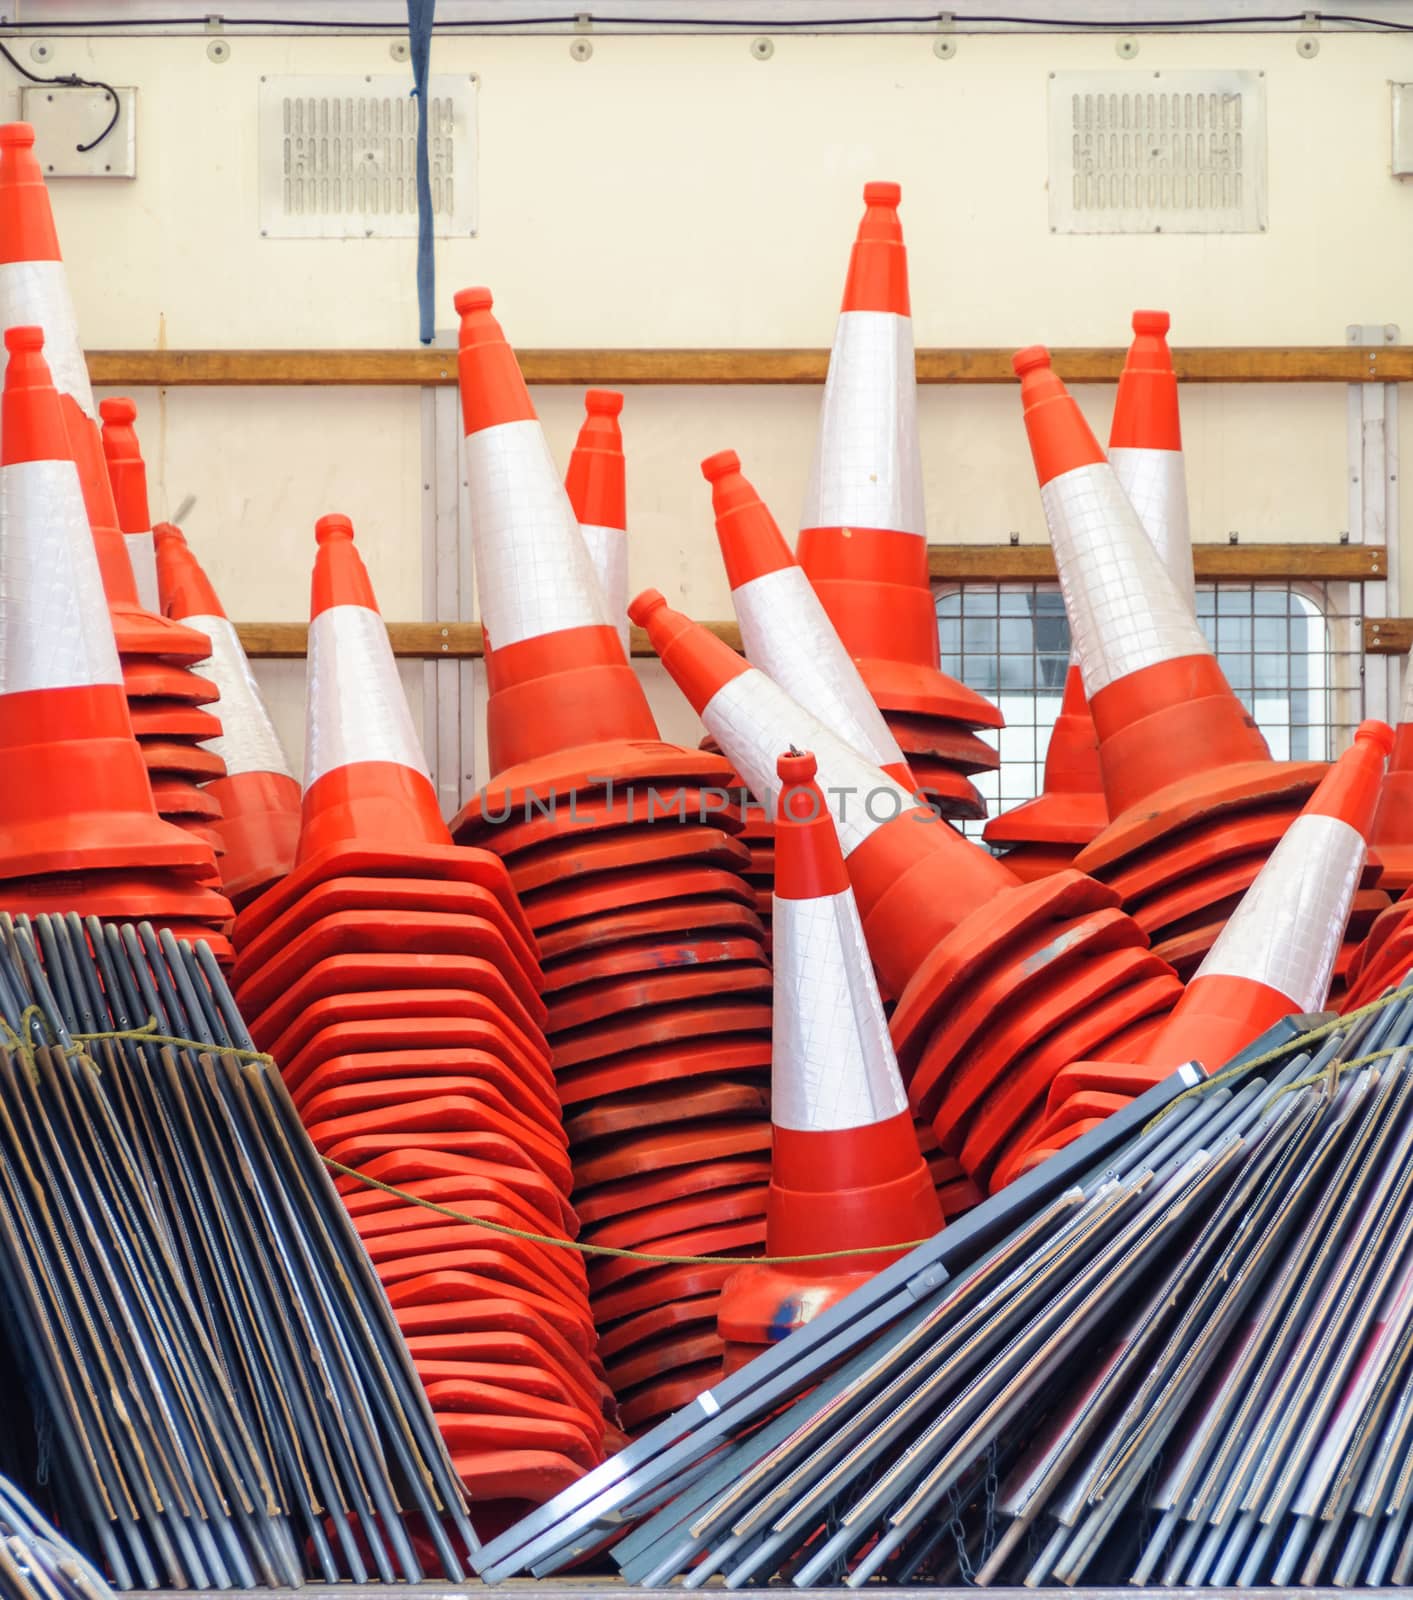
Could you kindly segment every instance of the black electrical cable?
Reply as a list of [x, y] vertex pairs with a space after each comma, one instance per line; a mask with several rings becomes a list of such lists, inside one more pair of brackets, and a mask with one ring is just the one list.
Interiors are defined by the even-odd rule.
[[26, 68], [0, 40], [0, 55], [25, 79], [36, 84], [70, 87], [90, 87], [102, 89], [111, 98], [113, 105], [112, 115], [103, 130], [90, 142], [75, 146], [78, 153], [87, 153], [94, 149], [110, 135], [117, 123], [121, 107], [116, 90], [109, 84], [100, 80], [92, 80], [73, 74], [58, 75], [47, 77], [36, 74]]
[[[910, 15], [752, 19], [748, 18], [635, 16], [624, 17], [586, 12], [506, 18], [494, 17], [437, 21], [436, 32], [572, 26], [587, 16], [591, 24], [610, 26], [692, 28], [720, 31], [747, 29], [769, 32], [906, 25], [931, 28], [944, 19], [959, 25], [987, 24], [1127, 33], [1148, 30], [1180, 32], [1194, 29], [1316, 22], [1342, 23], [1374, 31], [1413, 32], [1413, 24], [1362, 15], [1307, 10], [1293, 13], [1140, 20], [1089, 19], [1023, 15], [989, 15], [939, 11]], [[400, 23], [282, 17], [219, 18], [219, 13], [198, 16], [45, 20], [41, 22], [4, 24], [8, 32], [52, 32], [59, 29], [87, 31], [157, 27], [208, 26], [215, 16], [231, 29], [253, 28], [401, 33]]]

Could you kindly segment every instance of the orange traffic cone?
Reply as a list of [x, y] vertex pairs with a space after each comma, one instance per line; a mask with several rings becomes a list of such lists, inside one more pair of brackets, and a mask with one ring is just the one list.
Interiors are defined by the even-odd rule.
[[[503, 858], [540, 944], [556, 1087], [564, 1112], [574, 1170], [574, 1204], [588, 1242], [669, 1255], [749, 1254], [763, 1245], [770, 1137], [768, 1106], [770, 977], [754, 895], [741, 873], [751, 864], [721, 756], [662, 743], [593, 569], [570, 501], [558, 480], [513, 352], [493, 316], [489, 292], [469, 289], [456, 297], [462, 318], [459, 366], [479, 597], [488, 645], [490, 786], [467, 804], [452, 826], [458, 840], [488, 846]], [[721, 1370], [715, 1306], [729, 1266], [651, 1264], [627, 1257], [593, 1262], [588, 1277], [605, 1366], [629, 1431], [642, 1429], [694, 1398]]]
[[1274, 762], [1252, 718], [1231, 691], [1186, 599], [1158, 554], [1082, 417], [1039, 346], [1017, 355], [1026, 423], [1077, 655], [1100, 743], [1100, 758], [1111, 823], [1076, 859], [1076, 866], [1114, 886], [1159, 953], [1191, 971], [1210, 947], [1224, 921], [1327, 768], [1323, 762]]
[[[771, 1182], [767, 1206], [767, 1252], [774, 1257], [916, 1244], [942, 1227], [942, 1211], [917, 1141], [849, 881], [812, 755], [791, 752], [778, 760], [776, 928]], [[718, 1320], [730, 1371], [823, 1312], [896, 1257], [882, 1253], [826, 1260], [742, 1267], [723, 1289]]]
[[44, 358], [42, 329], [17, 326], [6, 331], [7, 365], [0, 422], [0, 467], [6, 482], [0, 501], [0, 590], [10, 601], [0, 639], [0, 737], [10, 775], [0, 807], [0, 904], [12, 912], [79, 911], [109, 920], [143, 917], [184, 937], [205, 937], [219, 957], [230, 955], [223, 931], [231, 907], [198, 881], [215, 867], [209, 847], [159, 819], [127, 710], [122, 674], [61, 403]]
[[[438, 812], [386, 632], [347, 517], [320, 519], [311, 603], [306, 780], [297, 867], [243, 911], [237, 923], [236, 993], [257, 1043], [276, 1054], [311, 1140], [324, 1155], [417, 1197], [406, 1201], [341, 1174], [337, 1182], [407, 1337], [456, 1466], [474, 1499], [504, 1502], [508, 1514], [549, 1497], [603, 1458], [605, 1391], [582, 1266], [568, 1251], [451, 1222], [420, 1200], [563, 1241], [577, 1233], [565, 1134], [548, 1061], [538, 951], [501, 862], [484, 851], [453, 847]], [[564, 1403], [555, 1417], [526, 1417], [513, 1442], [493, 1426], [448, 1362], [496, 1387], [513, 1387], [532, 1374]]]
[[211, 640], [212, 656], [199, 665], [217, 686], [222, 734], [205, 746], [222, 761], [226, 775], [211, 780], [209, 787], [221, 806], [221, 818], [212, 825], [224, 849], [219, 861], [224, 891], [238, 909], [282, 879], [293, 866], [298, 843], [302, 792], [293, 774], [238, 636], [207, 577], [178, 527], [163, 523], [154, 532], [156, 553], [155, 568], [164, 613], [200, 629]]
[[[1196, 614], [1185, 473], [1182, 453], [1177, 383], [1165, 337], [1170, 322], [1166, 311], [1139, 311], [1132, 314], [1134, 337], [1118, 387], [1107, 456], [1115, 475], [1180, 594]], [[1051, 737], [1042, 795], [990, 822], [983, 834], [989, 844], [1010, 846], [1006, 861], [1023, 877], [1038, 876], [1072, 862], [1078, 850], [1098, 836], [1108, 819], [1094, 728], [1078, 668], [1070, 664], [1060, 718]]]
[[1177, 382], [1166, 337], [1170, 322], [1167, 311], [1136, 311], [1132, 318], [1133, 339], [1118, 384], [1107, 457], [1121, 487], [1181, 596], [1195, 613], [1194, 583], [1184, 458], [1182, 450]]
[[983, 817], [986, 806], [969, 775], [997, 769], [999, 756], [974, 730], [1003, 726], [1000, 712], [990, 702], [940, 671], [937, 620], [929, 581], [906, 251], [897, 212], [901, 194], [898, 184], [877, 182], [864, 186], [865, 212], [852, 253], [824, 394], [819, 434], [798, 544], [799, 560], [916, 776], [942, 815], [957, 819]]
[[1284, 1015], [1320, 1011], [1326, 1003], [1345, 926], [1362, 872], [1386, 758], [1394, 742], [1388, 724], [1366, 720], [1348, 751], [1333, 765], [1261, 869], [1216, 940], [1170, 1016], [1132, 1064], [1075, 1063], [1059, 1074], [1050, 1091], [1047, 1119], [1030, 1151], [1014, 1164], [1009, 1175], [1016, 1176], [1191, 1059], [1214, 1072]]
[[206, 635], [160, 615], [160, 594], [150, 608], [137, 581], [141, 562], [148, 563], [155, 588], [155, 560], [147, 497], [146, 474], [133, 425], [137, 410], [130, 400], [104, 400], [102, 446], [106, 470], [100, 480], [85, 480], [86, 499], [121, 657], [130, 711], [161, 816], [194, 832], [219, 852], [225, 845], [219, 830], [220, 804], [217, 794], [204, 786], [226, 772], [217, 744], [221, 731], [220, 719], [208, 708], [218, 697], [217, 685], [193, 670], [212, 650]]
[[156, 552], [148, 500], [146, 471], [134, 428], [138, 409], [132, 399], [114, 396], [100, 402], [103, 447], [115, 505], [141, 605], [150, 612], [163, 614], [157, 578]]
[[1023, 882], [1043, 877], [1072, 865], [1076, 854], [1102, 831], [1108, 820], [1096, 734], [1078, 666], [1072, 661], [1067, 671], [1060, 711], [1052, 730], [1047, 751], [1041, 795], [989, 820], [982, 834], [988, 845], [1002, 848], [1001, 857]]
[[1413, 656], [1405, 664], [1402, 702], [1395, 732], [1395, 743], [1376, 813], [1371, 841], [1383, 865], [1382, 886], [1397, 895], [1403, 894], [1413, 883]]
[[586, 416], [571, 457], [564, 484], [603, 595], [626, 654], [629, 650], [629, 627], [626, 614], [628, 594], [625, 465], [619, 418], [623, 405], [622, 393], [592, 388], [585, 393]]
[[999, 860], [967, 841], [713, 636], [668, 608], [661, 594], [647, 590], [630, 605], [630, 618], [646, 628], [664, 665], [758, 798], [772, 794], [776, 752], [784, 743], [813, 749], [871, 953], [886, 991], [899, 997], [890, 1028], [914, 1112], [931, 1120], [940, 1147], [983, 1185], [1009, 1150], [1022, 1146], [1041, 1115], [1052, 1077], [1082, 1050], [1086, 1057], [1108, 1057], [1110, 1042], [1167, 1013], [1181, 989], [1170, 969], [1146, 950], [1142, 932], [1116, 909], [1114, 892], [1072, 870], [1023, 886]]

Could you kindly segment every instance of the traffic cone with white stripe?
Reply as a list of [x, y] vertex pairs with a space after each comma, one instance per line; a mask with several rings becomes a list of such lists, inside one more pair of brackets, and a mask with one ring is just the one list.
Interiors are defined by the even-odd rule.
[[[417, 1196], [367, 1207], [368, 1190], [345, 1175], [338, 1182], [386, 1288], [437, 1407], [449, 1340], [493, 1383], [497, 1370], [539, 1370], [563, 1398], [572, 1430], [526, 1420], [524, 1449], [514, 1449], [454, 1402], [438, 1413], [459, 1471], [476, 1499], [538, 1503], [603, 1458], [604, 1395], [583, 1268], [567, 1268], [555, 1246], [498, 1238], [425, 1210], [420, 1198], [563, 1241], [577, 1232], [564, 1130], [548, 1062], [538, 950], [502, 863], [484, 851], [453, 846], [441, 818], [382, 619], [347, 516], [319, 520], [311, 605], [305, 784], [296, 865], [286, 878], [243, 910], [237, 924], [236, 994], [259, 1046], [278, 1050], [287, 1084], [313, 1142], [324, 1155]], [[511, 1332], [521, 1340], [517, 1358], [504, 1344]]]
[[1169, 1010], [1181, 989], [1170, 969], [1148, 952], [1142, 931], [1116, 908], [1114, 892], [1073, 870], [1024, 885], [999, 861], [963, 838], [721, 641], [670, 609], [657, 591], [646, 591], [629, 606], [632, 620], [645, 627], [665, 667], [758, 797], [770, 796], [775, 786], [775, 754], [784, 744], [813, 750], [869, 946], [885, 990], [899, 997], [890, 1028], [914, 1112], [931, 1121], [940, 1146], [982, 1183], [1038, 1122], [1052, 1076], [1081, 1050], [1087, 1058], [1107, 1056], [1109, 1044]]
[[571, 456], [564, 484], [610, 615], [627, 656], [630, 643], [626, 610], [628, 591], [625, 464], [619, 418], [624, 403], [622, 393], [592, 388], [585, 393], [586, 416]]
[[[778, 759], [776, 927], [771, 1182], [767, 1206], [767, 1253], [774, 1257], [831, 1253], [828, 1261], [765, 1264], [739, 1269], [723, 1290], [718, 1320], [730, 1371], [817, 1316], [897, 1257], [877, 1247], [895, 1245], [899, 1251], [934, 1234], [944, 1222], [931, 1177], [922, 1158], [852, 891], [812, 755], [792, 751]], [[834, 1254], [856, 1248], [870, 1253], [856, 1256]]]
[[212, 655], [200, 666], [218, 688], [222, 734], [204, 746], [223, 763], [225, 775], [210, 780], [209, 788], [221, 806], [221, 818], [213, 825], [224, 849], [219, 862], [224, 890], [238, 910], [286, 876], [294, 863], [300, 828], [301, 788], [293, 774], [237, 634], [211, 584], [181, 532], [173, 524], [160, 524], [154, 531], [156, 554], [154, 565], [166, 614], [200, 629], [211, 641]]
[[818, 438], [797, 547], [799, 560], [917, 778], [941, 814], [956, 819], [983, 817], [986, 805], [969, 776], [998, 767], [999, 756], [975, 731], [1002, 727], [1001, 712], [990, 702], [940, 671], [937, 622], [929, 578], [906, 249], [897, 212], [902, 192], [896, 183], [874, 182], [864, 187], [865, 212], [857, 230], [827, 375]]
[[1096, 730], [1110, 822], [1074, 863], [1119, 891], [1125, 907], [1149, 935], [1156, 953], [1182, 959], [1190, 971], [1210, 947], [1235, 896], [1244, 892], [1326, 770], [1324, 762], [1274, 762], [1252, 717], [1231, 691], [1185, 595], [1158, 553], [1084, 420], [1039, 346], [1016, 355], [1029, 438], [1078, 661]]
[[[221, 814], [219, 795], [203, 787], [226, 771], [218, 746], [222, 726], [213, 706], [218, 694], [217, 685], [194, 670], [204, 659], [195, 653], [202, 643], [212, 648], [205, 634], [161, 615], [145, 471], [133, 425], [137, 411], [131, 399], [105, 399], [100, 406], [106, 478], [89, 493], [88, 504], [123, 664], [130, 712], [148, 770], [159, 814], [197, 834], [219, 854], [225, 846], [218, 826]], [[151, 606], [141, 590], [148, 578], [154, 593]]]
[[1333, 765], [1260, 870], [1193, 977], [1174, 1011], [1133, 1063], [1076, 1062], [1059, 1074], [1051, 1088], [1046, 1121], [1030, 1151], [1014, 1165], [1016, 1176], [1187, 1062], [1197, 1060], [1212, 1074], [1284, 1015], [1319, 1012], [1326, 1004], [1346, 923], [1362, 873], [1386, 760], [1395, 740], [1389, 725], [1368, 720], [1360, 726], [1350, 749]]
[[[486, 845], [504, 859], [541, 946], [556, 1088], [564, 1110], [575, 1174], [574, 1202], [588, 1241], [667, 1255], [749, 1254], [763, 1245], [768, 1168], [769, 974], [753, 890], [741, 874], [751, 863], [722, 757], [661, 742], [585, 545], [580, 524], [621, 525], [616, 420], [595, 403], [565, 491], [558, 480], [515, 357], [492, 312], [489, 291], [468, 289], [456, 297], [461, 320], [459, 368], [479, 599], [487, 635], [491, 785], [466, 805], [452, 826], [457, 839]], [[588, 1274], [607, 1370], [630, 1432], [652, 1424], [707, 1387], [721, 1367], [715, 1305], [727, 1268], [663, 1266], [623, 1258], [594, 1262]], [[591, 510], [593, 484], [612, 487]]]
[[0, 736], [8, 779], [0, 809], [0, 907], [15, 912], [81, 911], [108, 920], [142, 917], [183, 937], [206, 937], [219, 957], [230, 955], [223, 931], [231, 907], [199, 881], [215, 869], [209, 846], [159, 819], [131, 724], [98, 562], [60, 399], [43, 356], [43, 331], [37, 327], [12, 327], [4, 335], [8, 356], [0, 421], [0, 592], [9, 602], [0, 636]]

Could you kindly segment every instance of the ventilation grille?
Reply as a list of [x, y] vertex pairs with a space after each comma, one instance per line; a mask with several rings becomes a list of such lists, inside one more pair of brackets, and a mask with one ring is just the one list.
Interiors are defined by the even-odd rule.
[[1266, 225], [1264, 81], [1253, 71], [1052, 73], [1050, 85], [1050, 193], [1052, 229], [1065, 233], [1174, 232], [1256, 232]]
[[[260, 225], [263, 236], [316, 238], [415, 237], [418, 228], [415, 171], [418, 108], [405, 74], [373, 77], [267, 77], [260, 85]], [[440, 236], [463, 236], [475, 232], [475, 82], [467, 77], [433, 76], [429, 83], [429, 160], [435, 232]]]

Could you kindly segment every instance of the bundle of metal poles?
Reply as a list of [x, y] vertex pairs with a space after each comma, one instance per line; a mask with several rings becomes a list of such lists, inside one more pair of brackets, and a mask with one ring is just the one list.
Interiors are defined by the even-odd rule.
[[11, 1600], [103, 1600], [113, 1592], [99, 1571], [45, 1519], [9, 1480], [0, 1477], [0, 1590]]
[[555, 1570], [610, 1532], [622, 1576], [635, 1584], [863, 1584], [869, 1581], [994, 1584], [1402, 1584], [1413, 1570], [1413, 998], [1398, 990], [1356, 1019], [1286, 1018], [1215, 1078], [1186, 1089], [1178, 1074], [762, 1357], [491, 1545], [480, 1557], [485, 1577]]
[[327, 1580], [419, 1581], [426, 1563], [455, 1581], [476, 1542], [453, 1471], [382, 1289], [271, 1062], [256, 1055], [210, 950], [140, 927], [69, 918], [0, 919], [0, 1140], [0, 1374], [25, 1485], [44, 1483], [59, 1523], [108, 1570], [117, 1588], [297, 1586], [308, 1569]]

